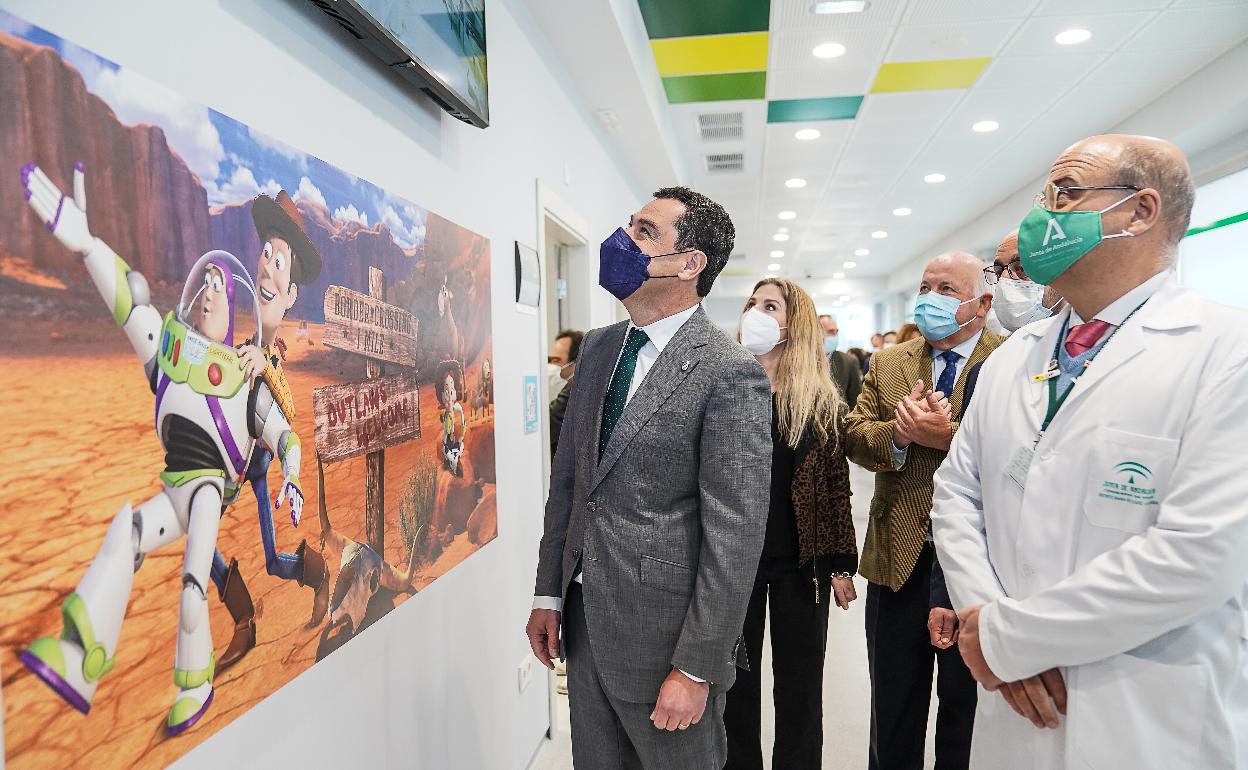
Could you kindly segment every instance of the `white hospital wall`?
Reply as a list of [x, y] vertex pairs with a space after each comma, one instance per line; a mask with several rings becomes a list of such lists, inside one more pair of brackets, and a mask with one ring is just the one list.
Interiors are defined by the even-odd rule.
[[[185, 756], [181, 767], [313, 767], [524, 768], [548, 727], [547, 680], [538, 664], [526, 692], [519, 693], [517, 667], [529, 653], [523, 630], [531, 599], [544, 496], [542, 433], [522, 433], [522, 375], [541, 373], [538, 317], [514, 311], [513, 240], [537, 246], [536, 178], [575, 207], [592, 245], [616, 227], [649, 195], [614, 162], [597, 125], [591, 122], [521, 0], [489, 0], [487, 13], [492, 126], [484, 131], [459, 123], [405, 87], [315, 8], [297, 0], [129, 0], [121, 4], [76, 0], [2, 0], [0, 7], [266, 133], [492, 239], [499, 538]], [[589, 314], [596, 326], [615, 319], [613, 299], [593, 288]]]

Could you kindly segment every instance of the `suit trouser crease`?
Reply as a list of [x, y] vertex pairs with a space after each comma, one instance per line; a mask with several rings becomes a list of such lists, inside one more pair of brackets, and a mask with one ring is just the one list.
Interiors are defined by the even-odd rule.
[[938, 664], [937, 689], [938, 704], [935, 749], [937, 770], [957, 770], [968, 767], [977, 693], [975, 684], [956, 646], [942, 652], [931, 645], [926, 623], [930, 608], [930, 579], [934, 547], [926, 543], [908, 580], [895, 592], [885, 586], [869, 583], [866, 602], [866, 633], [871, 692], [870, 752], [869, 767], [873, 770], [922, 770], [934, 664]]
[[656, 729], [650, 719], [658, 698], [648, 703], [630, 703], [611, 696], [604, 688], [592, 648], [584, 607], [583, 589], [573, 582], [565, 603], [564, 645], [567, 659], [573, 762], [577, 770], [697, 770], [720, 770], [725, 758], [723, 718], [725, 695], [711, 696], [702, 721], [686, 730], [670, 732]]

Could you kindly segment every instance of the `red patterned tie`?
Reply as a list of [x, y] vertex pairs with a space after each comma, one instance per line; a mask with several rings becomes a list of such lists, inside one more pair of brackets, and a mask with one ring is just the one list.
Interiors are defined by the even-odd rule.
[[1093, 320], [1088, 322], [1071, 327], [1068, 332], [1065, 343], [1065, 349], [1072, 358], [1083, 354], [1095, 347], [1104, 335], [1114, 325], [1101, 320]]

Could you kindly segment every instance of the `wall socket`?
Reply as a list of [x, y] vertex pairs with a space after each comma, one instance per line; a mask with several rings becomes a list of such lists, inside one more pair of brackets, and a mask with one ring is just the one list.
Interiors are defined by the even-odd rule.
[[521, 662], [518, 667], [518, 688], [521, 693], [525, 691], [531, 680], [534, 660], [531, 655], [527, 655]]

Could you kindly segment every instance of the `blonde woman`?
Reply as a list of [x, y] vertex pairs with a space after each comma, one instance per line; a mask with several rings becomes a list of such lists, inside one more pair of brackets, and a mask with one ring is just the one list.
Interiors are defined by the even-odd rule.
[[762, 648], [768, 603], [770, 607], [776, 734], [771, 767], [798, 770], [822, 766], [822, 677], [830, 607], [834, 603], [844, 611], [856, 597], [852, 577], [857, 567], [857, 547], [850, 505], [849, 469], [844, 453], [844, 405], [829, 373], [817, 311], [809, 295], [795, 283], [781, 278], [766, 278], [757, 284], [741, 319], [740, 341], [760, 362], [771, 381], [774, 403], [772, 426], [773, 452], [770, 507], [764, 548], [743, 628], [750, 670], [741, 672], [728, 694], [725, 717], [729, 743], [727, 769], [762, 770], [760, 734]]

